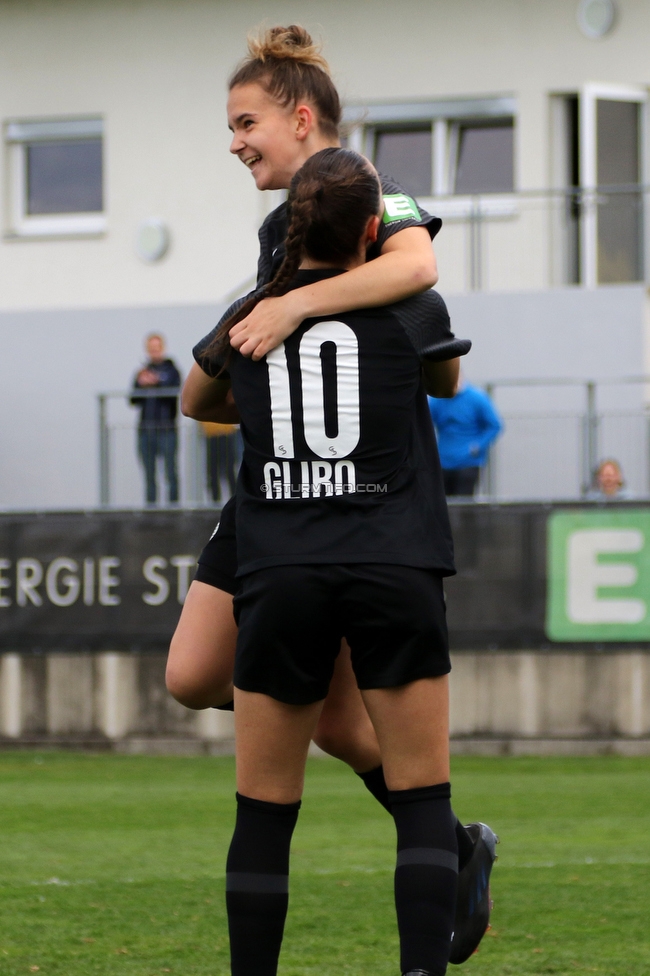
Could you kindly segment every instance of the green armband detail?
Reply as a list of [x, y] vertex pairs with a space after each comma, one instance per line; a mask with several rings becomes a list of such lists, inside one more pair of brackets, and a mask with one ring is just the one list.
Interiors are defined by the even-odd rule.
[[417, 206], [413, 198], [404, 194], [383, 195], [384, 206], [383, 223], [389, 223], [409, 219], [420, 221], [420, 214]]

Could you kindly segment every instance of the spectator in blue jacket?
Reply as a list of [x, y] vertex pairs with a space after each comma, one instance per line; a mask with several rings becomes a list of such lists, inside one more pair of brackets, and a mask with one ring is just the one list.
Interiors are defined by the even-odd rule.
[[487, 394], [479, 389], [463, 382], [458, 394], [450, 399], [428, 398], [430, 412], [436, 430], [446, 495], [451, 496], [473, 496], [477, 486], [481, 467], [485, 466], [490, 446], [502, 430], [502, 422]]
[[138, 373], [134, 381], [134, 394], [131, 398], [131, 404], [140, 407], [141, 413], [138, 434], [138, 449], [145, 471], [147, 504], [155, 504], [157, 499], [156, 465], [158, 457], [163, 457], [168, 488], [168, 499], [171, 504], [178, 503], [179, 495], [177, 465], [177, 454], [178, 440], [176, 424], [178, 396], [137, 396], [137, 390], [161, 390], [168, 387], [177, 390], [181, 384], [181, 377], [173, 361], [166, 357], [164, 338], [158, 334], [152, 334], [147, 337], [145, 345], [149, 360]]

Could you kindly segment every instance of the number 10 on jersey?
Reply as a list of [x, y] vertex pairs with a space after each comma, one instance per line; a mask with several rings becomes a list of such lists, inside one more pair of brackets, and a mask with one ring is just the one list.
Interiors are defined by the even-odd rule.
[[[342, 322], [318, 322], [304, 333], [299, 344], [299, 357], [302, 400], [302, 418], [293, 408], [286, 351], [283, 343], [267, 355], [274, 456], [282, 460], [295, 459], [294, 436], [294, 420], [302, 425], [305, 442], [317, 457], [331, 459], [347, 458], [358, 445], [360, 434], [359, 366], [358, 341], [354, 331]], [[336, 406], [336, 434], [328, 435], [325, 422], [325, 390], [321, 349], [326, 342], [335, 346]], [[326, 494], [333, 494], [331, 464], [301, 461], [300, 497], [319, 496], [322, 485]], [[348, 480], [354, 482], [354, 466], [349, 462], [344, 465], [335, 464], [336, 494], [343, 494], [342, 477], [345, 466]], [[283, 487], [281, 497], [292, 497], [289, 465], [283, 464]], [[313, 468], [310, 493], [305, 477], [309, 468]]]

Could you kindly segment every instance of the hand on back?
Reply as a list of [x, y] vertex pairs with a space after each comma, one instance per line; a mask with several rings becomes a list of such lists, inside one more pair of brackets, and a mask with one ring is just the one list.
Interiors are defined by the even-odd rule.
[[229, 333], [231, 345], [243, 355], [257, 362], [294, 332], [304, 317], [292, 304], [295, 291], [283, 296], [265, 299], [255, 306], [248, 316], [233, 326]]

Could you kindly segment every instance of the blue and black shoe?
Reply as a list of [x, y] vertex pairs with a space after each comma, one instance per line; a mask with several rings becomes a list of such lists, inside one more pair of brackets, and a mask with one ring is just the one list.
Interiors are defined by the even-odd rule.
[[474, 850], [469, 861], [459, 873], [457, 903], [449, 962], [457, 965], [466, 961], [478, 948], [480, 942], [489, 926], [490, 914], [492, 906], [489, 881], [493, 864], [496, 859], [496, 845], [500, 838], [484, 823], [473, 823], [465, 826], [474, 842]]

